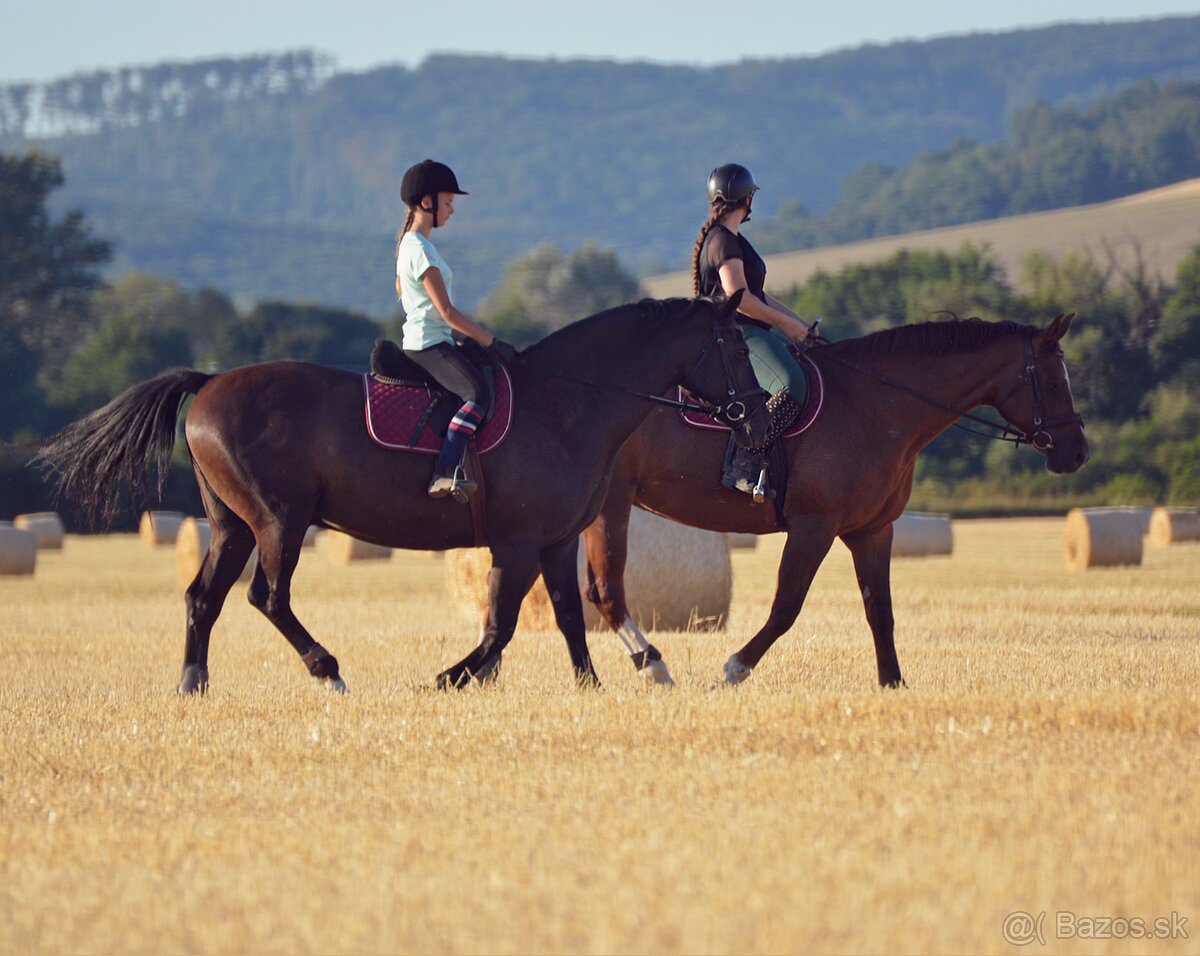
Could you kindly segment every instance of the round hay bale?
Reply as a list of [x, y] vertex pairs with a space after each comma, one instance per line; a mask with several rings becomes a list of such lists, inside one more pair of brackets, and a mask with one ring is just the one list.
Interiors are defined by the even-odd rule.
[[950, 516], [946, 514], [914, 512], [905, 512], [893, 522], [892, 557], [918, 557], [951, 555], [953, 551], [953, 535]]
[[730, 549], [754, 549], [758, 541], [758, 535], [750, 533], [735, 533], [731, 532], [725, 534], [726, 541]]
[[1064, 534], [1065, 558], [1069, 568], [1079, 570], [1109, 566], [1138, 565], [1142, 563], [1143, 541], [1139, 517], [1125, 509], [1077, 509], [1068, 512]]
[[174, 543], [184, 516], [181, 512], [169, 511], [147, 511], [142, 514], [139, 524], [139, 538], [145, 546], [152, 549], [157, 547], [175, 544]]
[[321, 537], [321, 548], [332, 562], [339, 565], [346, 565], [363, 561], [390, 560], [392, 553], [391, 548], [363, 541], [342, 532], [330, 530]]
[[36, 565], [37, 542], [33, 533], [10, 526], [0, 527], [0, 575], [33, 575]]
[[1148, 533], [1152, 514], [1154, 509], [1149, 507], [1137, 506], [1123, 506], [1120, 510], [1125, 510], [1133, 514], [1138, 518], [1143, 536]]
[[63, 546], [64, 530], [60, 517], [55, 512], [43, 512], [18, 515], [14, 521], [14, 527], [31, 533], [34, 537], [39, 550], [61, 550]]
[[[722, 628], [728, 615], [732, 592], [732, 570], [728, 544], [723, 534], [688, 527], [634, 508], [630, 521], [625, 585], [630, 615], [645, 630], [695, 630]], [[445, 582], [450, 599], [476, 624], [482, 618], [486, 604], [488, 573], [491, 561], [487, 549], [461, 549], [445, 553]], [[556, 630], [552, 605], [540, 576], [521, 607], [519, 628], [528, 631]], [[596, 608], [584, 599], [586, 625], [591, 629], [606, 628]], [[586, 558], [581, 545], [578, 560], [578, 580], [582, 592], [586, 584]]]
[[1157, 546], [1163, 547], [1182, 542], [1195, 541], [1200, 540], [1200, 511], [1193, 508], [1174, 508], [1160, 507], [1153, 510], [1149, 525], [1149, 536], [1152, 543]]
[[[177, 580], [185, 588], [191, 584], [199, 570], [209, 549], [211, 537], [211, 529], [207, 519], [188, 517], [181, 522], [175, 541]], [[255, 548], [239, 576], [239, 580], [249, 580], [252, 576], [257, 560], [257, 549]]]

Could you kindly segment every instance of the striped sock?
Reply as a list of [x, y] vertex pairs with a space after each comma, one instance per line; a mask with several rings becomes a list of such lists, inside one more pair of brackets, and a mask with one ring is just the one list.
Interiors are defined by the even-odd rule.
[[468, 401], [463, 404], [450, 423], [443, 446], [439, 455], [439, 464], [456, 464], [461, 460], [467, 444], [474, 435], [482, 420], [484, 411], [483, 407], [477, 403]]

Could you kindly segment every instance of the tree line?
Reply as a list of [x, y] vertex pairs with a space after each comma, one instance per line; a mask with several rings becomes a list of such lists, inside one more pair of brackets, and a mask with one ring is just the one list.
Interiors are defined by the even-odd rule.
[[1055, 107], [1041, 100], [1015, 112], [1006, 140], [988, 144], [962, 139], [942, 150], [924, 152], [902, 169], [869, 162], [844, 180], [840, 199], [826, 215], [811, 212], [796, 200], [786, 204], [774, 218], [759, 225], [755, 235], [763, 251], [789, 251], [1053, 209], [1097, 203], [1200, 176], [1200, 84], [1174, 84], [1161, 88], [1152, 80], [1144, 80], [1083, 110], [1071, 104]]
[[[904, 169], [919, 155], [1002, 140], [1015, 114], [1039, 102], [1056, 111], [1084, 110], [1148, 77], [1160, 84], [1200, 81], [1200, 15], [1117, 23], [1081, 24], [859, 47], [818, 56], [740, 62], [704, 68], [662, 64], [435, 55], [411, 69], [395, 65], [358, 73], [338, 72], [313, 56], [219, 60], [90, 74], [24, 90], [0, 87], [0, 150], [19, 151], [37, 143], [61, 157], [69, 180], [63, 194], [117, 243], [120, 267], [172, 276], [191, 288], [211, 284], [246, 302], [270, 297], [335, 303], [382, 318], [388, 315], [388, 263], [391, 239], [403, 216], [397, 190], [404, 167], [429, 155], [450, 163], [469, 192], [444, 250], [460, 268], [462, 304], [473, 309], [501, 277], [510, 258], [546, 240], [570, 251], [587, 239], [616, 248], [625, 264], [641, 275], [682, 268], [705, 210], [704, 183], [709, 170], [726, 161], [744, 162], [760, 180], [755, 226], [765, 225], [789, 197], [821, 217], [865, 191], [874, 201], [864, 220], [874, 230], [902, 231], [913, 214], [973, 215], [961, 182], [929, 174], [938, 190], [895, 189], [904, 217], [885, 208], [890, 193], [867, 188], [889, 169]], [[52, 107], [54, 114], [40, 127], [32, 117]], [[1049, 155], [1068, 173], [1067, 153]], [[1160, 183], [1143, 177], [1130, 190]], [[967, 185], [986, 189], [985, 175]], [[1157, 148], [1138, 134], [1139, 148]]]

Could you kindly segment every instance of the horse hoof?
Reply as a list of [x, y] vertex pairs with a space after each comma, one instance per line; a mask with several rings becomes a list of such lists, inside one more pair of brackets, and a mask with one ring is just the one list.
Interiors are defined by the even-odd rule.
[[726, 663], [724, 669], [724, 684], [727, 686], [734, 686], [743, 682], [750, 676], [752, 672], [751, 668], [747, 667], [737, 659], [736, 655], [730, 657]]
[[348, 691], [347, 685], [340, 676], [321, 679], [321, 683], [331, 692], [339, 694], [346, 694]]
[[445, 691], [458, 690], [463, 688], [469, 679], [466, 672], [459, 672], [454, 669], [449, 669], [438, 674], [436, 680], [435, 685], [438, 690]]
[[498, 655], [484, 661], [484, 663], [474, 672], [469, 676], [477, 683], [481, 685], [493, 684], [498, 679], [501, 661], [501, 657]]
[[648, 662], [636, 672], [645, 685], [654, 685], [668, 687], [674, 687], [675, 683], [665, 662], [661, 660], [654, 660]]
[[181, 680], [177, 688], [177, 694], [182, 697], [198, 694], [202, 695], [206, 693], [208, 682], [208, 674], [207, 669], [203, 669], [196, 665], [184, 665]]

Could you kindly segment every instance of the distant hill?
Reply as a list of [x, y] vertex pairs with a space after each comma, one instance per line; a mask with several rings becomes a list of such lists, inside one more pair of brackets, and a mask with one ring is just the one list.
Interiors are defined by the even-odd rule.
[[1200, 81], [1200, 15], [1116, 23], [1080, 24], [863, 47], [816, 57], [753, 61], [708, 68], [577, 60], [518, 60], [479, 56], [433, 56], [417, 67], [339, 73], [319, 54], [301, 53], [142, 67], [75, 76], [48, 84], [0, 86], [0, 150], [19, 150], [33, 144], [62, 157], [68, 181], [59, 203], [85, 207], [100, 233], [116, 238], [119, 268], [137, 267], [225, 288], [243, 300], [273, 297], [349, 306], [382, 316], [395, 310], [390, 280], [393, 234], [402, 217], [396, 188], [405, 166], [428, 155], [451, 162], [471, 195], [441, 243], [456, 267], [456, 291], [469, 307], [497, 280], [507, 260], [548, 239], [570, 249], [590, 239], [615, 247], [628, 266], [647, 274], [682, 265], [704, 213], [702, 189], [709, 168], [735, 158], [751, 166], [763, 187], [756, 213], [767, 219], [788, 199], [821, 213], [833, 206], [844, 178], [868, 162], [901, 168], [919, 154], [961, 141], [998, 141], [1015, 111], [1033, 102], [1086, 105], [1139, 81]]
[[[1139, 258], [1151, 273], [1172, 282], [1178, 262], [1200, 244], [1200, 179], [1193, 180], [1099, 204], [1005, 218], [803, 251], [766, 255], [770, 289], [782, 290], [805, 282], [817, 272], [836, 273], [851, 265], [869, 264], [887, 259], [902, 249], [956, 252], [966, 243], [989, 247], [1014, 283], [1019, 285], [1020, 263], [1026, 254], [1037, 249], [1059, 259], [1070, 253], [1090, 254], [1103, 264], [1110, 252], [1119, 264], [1130, 266]], [[660, 297], [692, 294], [691, 271], [679, 271], [642, 280], [650, 295]], [[752, 238], [753, 223], [747, 227], [747, 236]]]

